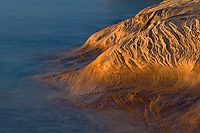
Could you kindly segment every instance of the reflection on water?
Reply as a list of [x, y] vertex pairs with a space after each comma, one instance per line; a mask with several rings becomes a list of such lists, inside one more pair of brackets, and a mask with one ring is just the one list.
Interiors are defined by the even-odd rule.
[[115, 2], [112, 0], [99, 0], [95, 1], [87, 0], [61, 0], [57, 1], [53, 0], [28, 0], [30, 1], [22, 0], [15, 1], [13, 0], [0, 0], [0, 76], [0, 128], [0, 132], [81, 132], [108, 132], [124, 130], [129, 132], [138, 128], [144, 131], [141, 127], [147, 127], [143, 125], [131, 126], [135, 124], [132, 119], [126, 120], [131, 117], [117, 117], [119, 114], [112, 113], [112, 115], [103, 111], [93, 110], [78, 109], [69, 105], [63, 104], [60, 99], [68, 92], [62, 92], [59, 88], [30, 80], [29, 77], [33, 75], [45, 72], [45, 62], [50, 59], [57, 58], [53, 56], [60, 51], [67, 50], [82, 45], [91, 34], [97, 31], [97, 29], [113, 24], [134, 15], [143, 8], [154, 3], [157, 3], [161, 0], [153, 1], [133, 1], [129, 0], [125, 1], [119, 0]]
[[0, 110], [0, 128], [1, 132], [57, 132], [94, 132], [130, 132], [134, 131], [141, 132], [146, 132], [150, 130], [144, 123], [136, 121], [131, 114], [127, 112], [113, 111], [106, 111], [87, 109], [82, 109], [74, 107], [70, 105], [64, 104], [61, 99], [63, 95], [66, 95], [66, 92], [61, 90], [55, 89], [55, 87], [44, 84], [36, 83], [25, 79], [21, 79], [13, 82], [13, 84], [17, 85], [16, 81], [17, 82], [24, 82], [22, 83], [18, 83], [17, 90], [1, 91], [0, 95], [1, 99]]

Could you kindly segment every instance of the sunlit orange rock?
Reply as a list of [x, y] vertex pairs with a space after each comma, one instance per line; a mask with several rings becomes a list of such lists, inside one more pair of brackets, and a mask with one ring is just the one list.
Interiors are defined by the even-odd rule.
[[66, 96], [66, 101], [73, 103], [78, 106], [97, 108], [112, 108], [123, 109], [134, 112], [136, 116], [144, 119], [149, 123], [154, 123], [159, 126], [161, 130], [171, 132], [175, 131], [198, 132], [200, 127], [200, 78], [199, 74], [200, 70], [199, 64], [200, 54], [200, 0], [166, 0], [159, 4], [151, 6], [144, 9], [135, 16], [114, 25], [107, 27], [92, 35], [83, 46], [73, 51], [67, 56], [55, 62], [64, 66], [66, 71], [56, 74], [47, 76], [43, 78], [49, 80], [67, 88], [71, 91], [70, 96]]

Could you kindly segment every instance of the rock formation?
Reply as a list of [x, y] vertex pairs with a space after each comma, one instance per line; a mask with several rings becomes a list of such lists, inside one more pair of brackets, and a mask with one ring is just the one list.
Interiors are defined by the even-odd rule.
[[82, 107], [103, 108], [112, 108], [123, 109], [134, 112], [136, 116], [144, 119], [149, 123], [156, 123], [162, 130], [171, 131], [182, 131], [198, 132], [200, 127], [200, 74], [199, 76], [200, 68], [200, 8], [200, 0], [166, 0], [159, 4], [151, 6], [144, 9], [135, 16], [114, 25], [107, 27], [92, 35], [83, 46], [72, 52], [66, 57], [56, 61], [56, 62], [64, 65], [67, 71], [62, 72], [52, 75], [47, 76], [43, 78], [55, 82], [60, 85], [65, 86], [71, 90], [71, 95], [66, 97], [66, 101]]

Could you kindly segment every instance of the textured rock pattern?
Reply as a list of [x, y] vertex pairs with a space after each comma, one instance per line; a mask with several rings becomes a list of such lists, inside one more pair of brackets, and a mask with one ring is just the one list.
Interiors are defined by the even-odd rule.
[[200, 78], [199, 73], [200, 69], [199, 65], [200, 51], [200, 0], [166, 0], [159, 4], [146, 8], [131, 18], [114, 25], [107, 27], [92, 35], [82, 47], [73, 52], [69, 56], [57, 61], [63, 63], [68, 70], [54, 75], [47, 76], [44, 78], [55, 82], [64, 86], [68, 86], [72, 92], [71, 96], [66, 96], [66, 101], [71, 102], [77, 105], [85, 107], [102, 108], [116, 108], [125, 109], [134, 112], [136, 116], [144, 119], [149, 123], [156, 123], [162, 130], [171, 131], [199, 131], [200, 121]]

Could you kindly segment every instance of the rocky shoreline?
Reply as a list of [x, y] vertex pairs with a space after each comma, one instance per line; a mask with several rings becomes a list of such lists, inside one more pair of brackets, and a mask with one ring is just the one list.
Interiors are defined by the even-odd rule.
[[200, 84], [199, 66], [200, 52], [200, 0], [166, 0], [161, 3], [146, 8], [135, 16], [114, 25], [107, 27], [92, 35], [83, 46], [73, 51], [65, 57], [54, 62], [56, 64], [62, 64], [66, 70], [56, 74], [44, 76], [43, 79], [68, 88], [71, 92], [70, 96], [66, 96], [65, 100], [81, 107], [124, 109], [135, 113], [136, 116], [141, 117], [148, 123], [154, 123], [164, 130], [170, 132], [177, 131], [198, 132], [200, 124], [200, 90], [199, 92]]

